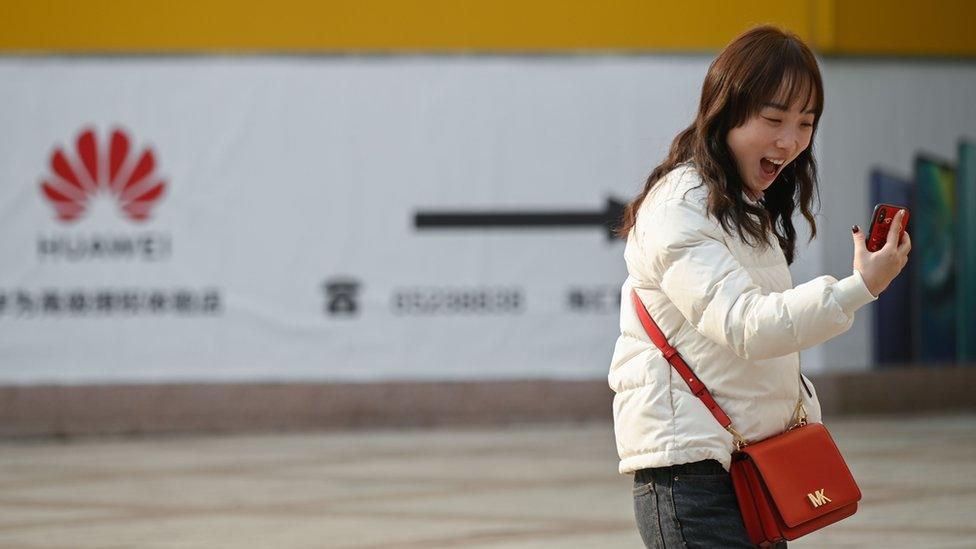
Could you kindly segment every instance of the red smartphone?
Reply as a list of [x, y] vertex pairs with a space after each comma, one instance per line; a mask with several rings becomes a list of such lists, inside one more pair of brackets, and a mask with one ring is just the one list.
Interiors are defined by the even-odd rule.
[[894, 216], [900, 210], [905, 210], [901, 229], [899, 233], [899, 241], [907, 226], [910, 214], [909, 208], [888, 204], [877, 204], [874, 209], [866, 241], [866, 246], [869, 251], [875, 252], [881, 249], [887, 241], [887, 236]]

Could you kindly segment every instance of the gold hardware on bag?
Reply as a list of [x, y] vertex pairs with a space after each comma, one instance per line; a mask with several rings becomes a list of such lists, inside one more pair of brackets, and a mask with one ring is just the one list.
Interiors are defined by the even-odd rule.
[[733, 441], [736, 451], [740, 450], [748, 445], [748, 441], [730, 425], [725, 428], [733, 437]]
[[807, 494], [808, 499], [810, 500], [814, 508], [817, 508], [827, 503], [832, 502], [832, 500], [824, 495], [824, 489], [820, 489], [812, 493]]
[[804, 426], [808, 424], [807, 414], [803, 406], [803, 392], [805, 385], [803, 381], [802, 375], [798, 375], [798, 392], [799, 394], [793, 416], [791, 420], [791, 424], [788, 430], [792, 430], [796, 428]]
[[794, 411], [793, 421], [791, 427], [789, 427], [789, 431], [790, 430], [806, 425], [808, 422], [806, 413], [804, 407], [802, 406], [802, 402], [798, 402], [796, 407]]

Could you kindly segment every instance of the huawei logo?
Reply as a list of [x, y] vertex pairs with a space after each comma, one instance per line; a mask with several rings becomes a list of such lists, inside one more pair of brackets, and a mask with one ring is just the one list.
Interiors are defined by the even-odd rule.
[[146, 146], [139, 155], [132, 151], [130, 138], [124, 131], [117, 129], [112, 132], [107, 144], [99, 142], [93, 129], [86, 129], [77, 138], [74, 158], [59, 147], [52, 154], [50, 162], [51, 173], [42, 180], [41, 188], [45, 197], [54, 208], [58, 218], [65, 222], [72, 222], [84, 216], [93, 198], [101, 194], [107, 195], [114, 199], [121, 213], [132, 221], [140, 222], [149, 218], [152, 209], [164, 193], [166, 182], [155, 174], [155, 158], [152, 150]]

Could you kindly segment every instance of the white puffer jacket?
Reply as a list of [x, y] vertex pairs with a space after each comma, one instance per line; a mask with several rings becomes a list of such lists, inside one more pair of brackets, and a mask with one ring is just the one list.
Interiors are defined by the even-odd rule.
[[[857, 271], [841, 281], [824, 275], [794, 288], [785, 257], [774, 237], [765, 251], [730, 236], [706, 210], [707, 188], [691, 165], [683, 165], [666, 175], [644, 199], [626, 243], [625, 258], [629, 275], [622, 287], [620, 329], [608, 378], [615, 395], [613, 406], [620, 473], [714, 458], [729, 469], [733, 437], [720, 425], [648, 338], [633, 308], [630, 292], [635, 287], [653, 319], [733, 421], [733, 425], [748, 441], [760, 440], [784, 431], [791, 421], [800, 392], [799, 351], [841, 334], [852, 326], [854, 311], [874, 300]], [[821, 422], [820, 406], [810, 381], [803, 379], [811, 394], [803, 390], [803, 403], [810, 422]]]

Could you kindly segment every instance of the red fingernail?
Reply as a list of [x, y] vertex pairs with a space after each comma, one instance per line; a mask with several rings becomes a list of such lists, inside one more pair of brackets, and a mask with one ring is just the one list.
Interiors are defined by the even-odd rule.
[[859, 226], [855, 224], [855, 225], [852, 226], [852, 232], [856, 234], [857, 233], [860, 231]]

